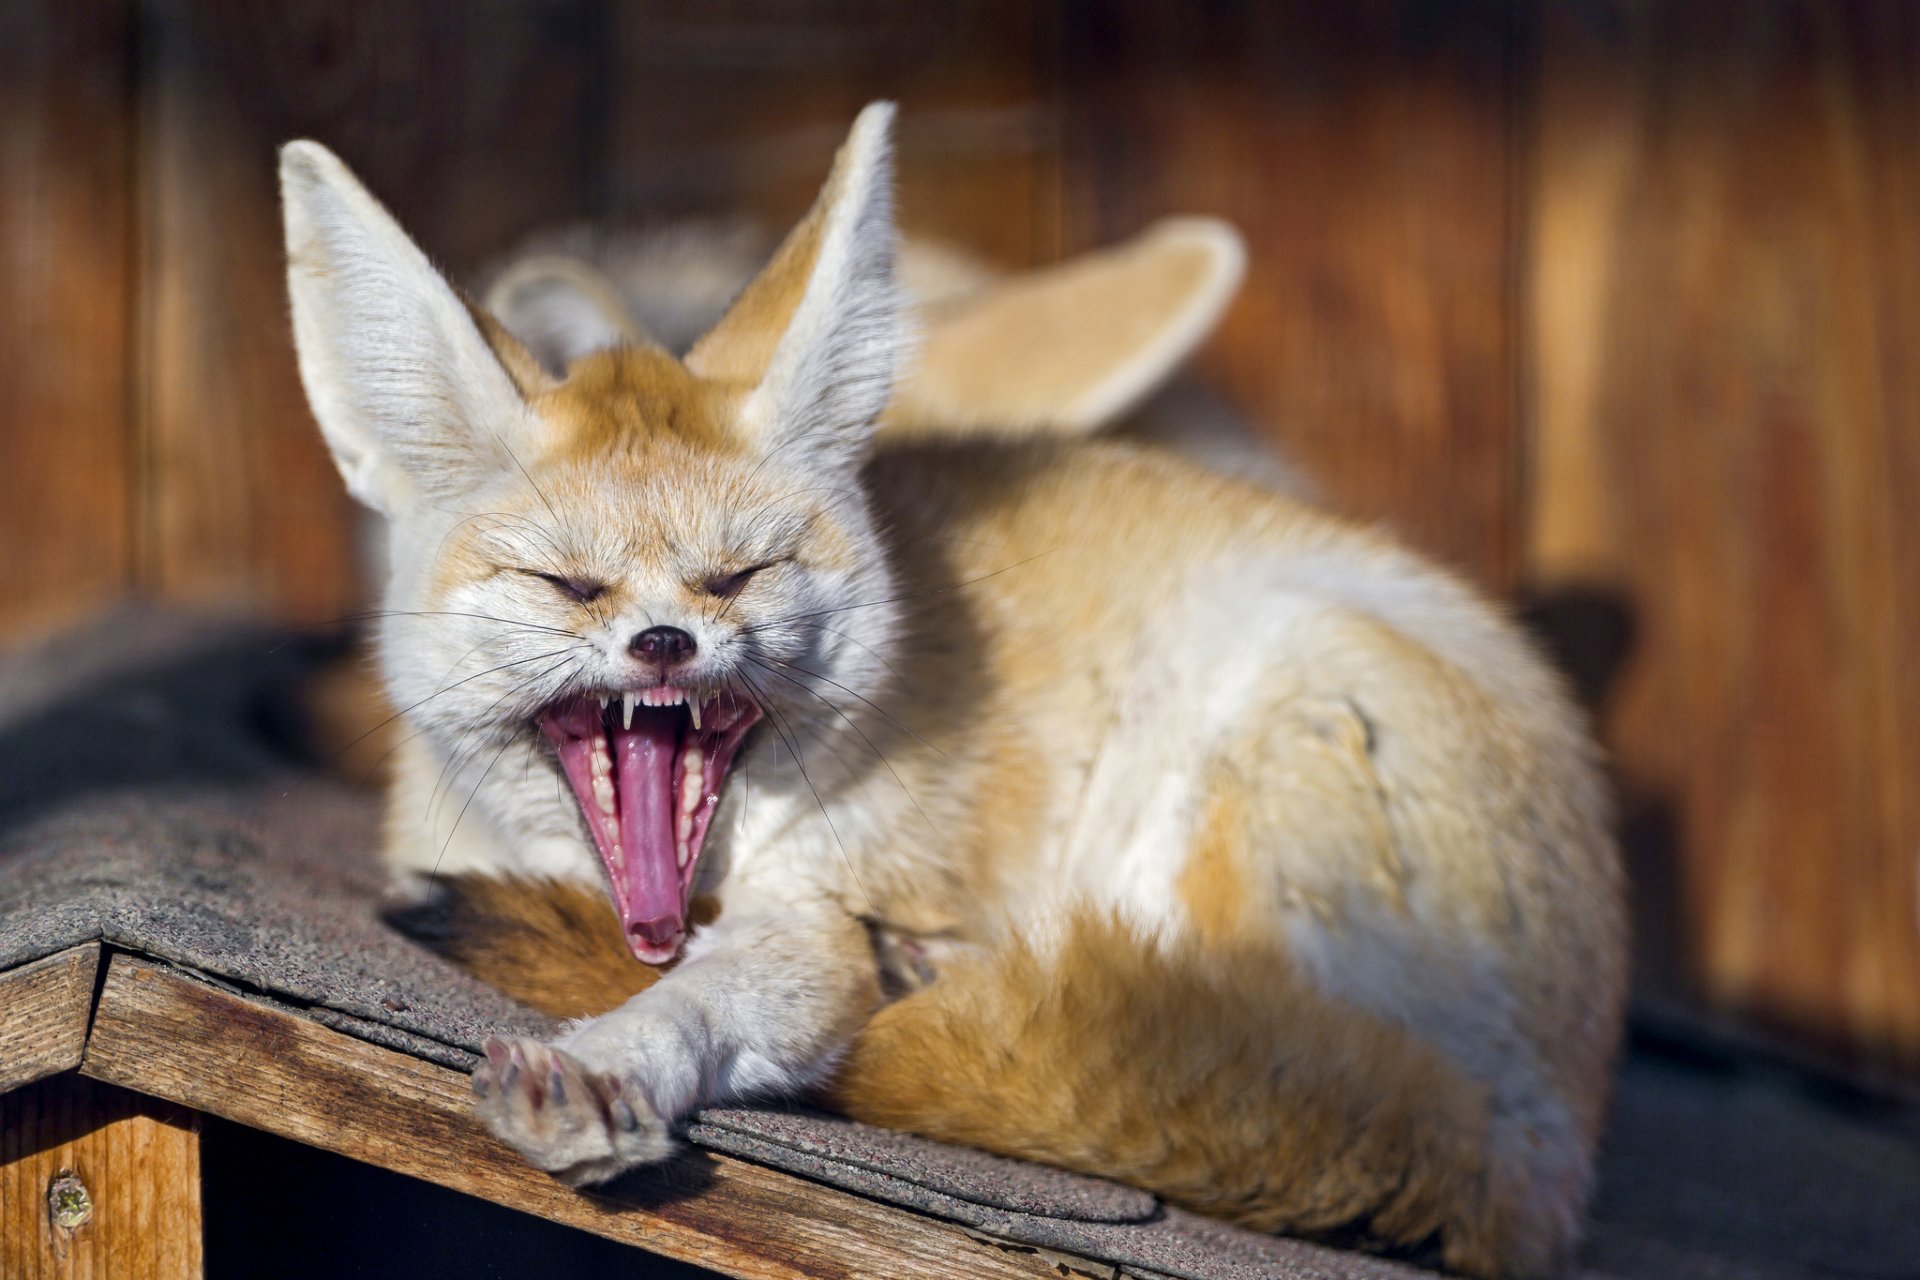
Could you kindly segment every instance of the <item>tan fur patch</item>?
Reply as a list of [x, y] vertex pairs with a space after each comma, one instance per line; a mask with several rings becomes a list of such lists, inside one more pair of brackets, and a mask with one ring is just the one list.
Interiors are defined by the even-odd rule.
[[1502, 1201], [1483, 1159], [1488, 1097], [1437, 1052], [1376, 1018], [1331, 1002], [1295, 977], [1288, 959], [1269, 946], [1154, 948], [1111, 919], [1079, 918], [1054, 955], [1021, 945], [942, 974], [936, 983], [881, 1010], [857, 1038], [833, 1084], [833, 1101], [853, 1118], [1129, 1182], [1176, 1204], [1250, 1227], [1418, 1249], [1437, 1240], [1446, 1266], [1489, 1277], [1538, 1268], [1543, 1260], [1511, 1257], [1514, 1205]]
[[[641, 963], [628, 949], [605, 893], [589, 885], [522, 878], [465, 875], [441, 878], [440, 895], [431, 908], [400, 915], [396, 922], [471, 974], [522, 1003], [557, 1018], [581, 1018], [608, 1012], [653, 984], [667, 969]], [[712, 922], [719, 912], [712, 898], [695, 898], [690, 915], [696, 928]]]
[[1241, 856], [1246, 822], [1239, 796], [1227, 786], [1215, 785], [1197, 835], [1175, 887], [1199, 936], [1212, 941], [1225, 941], [1239, 932], [1244, 926], [1249, 905], [1249, 889]]
[[536, 410], [556, 432], [549, 457], [578, 458], [612, 451], [643, 452], [669, 440], [690, 447], [729, 454], [743, 448], [732, 428], [735, 393], [694, 375], [668, 352], [655, 346], [632, 346], [596, 352], [574, 363], [566, 381], [532, 400]]

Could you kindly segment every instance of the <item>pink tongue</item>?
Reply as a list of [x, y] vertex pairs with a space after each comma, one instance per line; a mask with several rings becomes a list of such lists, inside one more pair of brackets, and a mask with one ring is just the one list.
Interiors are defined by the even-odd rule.
[[675, 849], [673, 771], [678, 751], [679, 717], [677, 710], [635, 707], [632, 728], [622, 728], [616, 715], [611, 735], [620, 817], [620, 840], [626, 889], [623, 926], [636, 953], [663, 952], [671, 959], [685, 931], [685, 907]]

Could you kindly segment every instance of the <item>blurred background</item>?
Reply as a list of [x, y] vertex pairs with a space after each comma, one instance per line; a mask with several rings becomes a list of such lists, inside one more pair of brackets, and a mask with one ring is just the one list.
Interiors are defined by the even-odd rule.
[[1831, 0], [1380, 0], [1333, 4], [1056, 0], [915, 3], [400, 0], [3, 0], [0, 45], [0, 647], [22, 644], [127, 596], [331, 626], [366, 600], [354, 517], [298, 388], [286, 320], [272, 148], [302, 134], [337, 149], [441, 264], [467, 272], [538, 227], [578, 219], [745, 212], [778, 225], [803, 210], [857, 107], [878, 95], [899, 99], [903, 221], [1014, 267], [1121, 239], [1167, 213], [1217, 213], [1247, 235], [1251, 274], [1196, 372], [1267, 430], [1343, 509], [1384, 522], [1530, 612], [1593, 697], [1619, 783], [1638, 914], [1638, 983], [1645, 996], [1728, 1014], [1858, 1067], [1920, 1078], [1920, 48], [1920, 4]]

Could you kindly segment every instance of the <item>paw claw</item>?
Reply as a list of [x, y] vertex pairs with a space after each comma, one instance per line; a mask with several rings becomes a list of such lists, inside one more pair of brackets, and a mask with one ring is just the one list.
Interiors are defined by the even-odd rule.
[[498, 1037], [488, 1037], [483, 1046], [483, 1051], [489, 1062], [496, 1070], [502, 1068], [506, 1063], [509, 1051], [506, 1043]]
[[632, 1083], [617, 1074], [592, 1069], [568, 1052], [526, 1040], [488, 1045], [488, 1061], [474, 1074], [475, 1111], [490, 1130], [536, 1165], [575, 1185], [598, 1183], [636, 1166], [665, 1158], [673, 1148], [667, 1124]]

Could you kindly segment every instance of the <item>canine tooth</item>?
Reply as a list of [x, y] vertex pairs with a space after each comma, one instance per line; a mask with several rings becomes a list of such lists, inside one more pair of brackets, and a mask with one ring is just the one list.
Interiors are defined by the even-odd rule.
[[676, 845], [676, 857], [677, 865], [681, 870], [687, 866], [690, 859], [690, 850], [688, 844], [685, 840], [679, 840]]
[[700, 703], [697, 699], [689, 697], [686, 702], [690, 712], [692, 726], [695, 731], [699, 731], [701, 727]]
[[623, 728], [630, 730], [632, 722], [634, 706], [636, 701], [634, 692], [628, 691], [623, 696]]
[[597, 695], [597, 701], [600, 709], [604, 711], [608, 707], [610, 700], [610, 696], [606, 694]]

